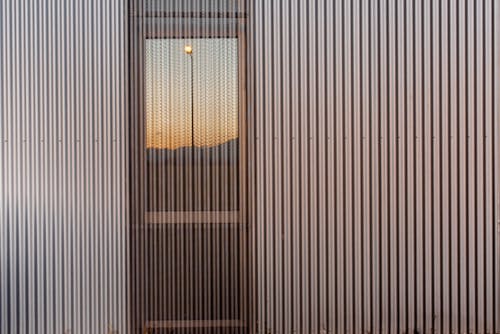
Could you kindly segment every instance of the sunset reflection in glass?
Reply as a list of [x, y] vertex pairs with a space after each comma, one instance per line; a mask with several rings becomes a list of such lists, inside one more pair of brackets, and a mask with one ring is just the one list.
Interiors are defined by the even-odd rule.
[[[146, 133], [146, 148], [173, 149], [192, 146], [203, 147], [217, 146], [238, 138], [238, 51], [237, 38], [213, 38], [209, 39], [146, 39], [145, 74]], [[186, 46], [190, 47], [190, 52], [186, 52]]]

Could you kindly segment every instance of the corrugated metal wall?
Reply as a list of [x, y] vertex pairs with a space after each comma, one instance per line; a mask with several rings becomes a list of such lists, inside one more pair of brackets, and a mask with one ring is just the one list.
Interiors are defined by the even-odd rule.
[[[248, 224], [251, 235], [251, 330], [270, 333], [455, 332], [494, 333], [500, 331], [499, 179], [500, 73], [500, 3], [495, 0], [352, 0], [256, 0], [247, 2], [246, 47], [247, 104], [245, 150], [247, 154]], [[127, 332], [129, 320], [128, 185], [127, 26], [126, 4], [121, 1], [26, 1], [0, 2], [0, 333], [80, 333]], [[205, 0], [207, 8], [218, 8], [216, 1]]]
[[491, 333], [500, 331], [499, 238], [499, 109], [500, 2], [493, 0], [406, 1], [384, 0], [362, 1], [257, 0], [248, 2], [249, 81], [248, 94], [250, 201], [250, 226], [254, 227], [254, 307], [258, 331], [269, 333], [345, 333], [388, 332]]
[[22, 1], [7, 0], [0, 3], [0, 333], [96, 333], [127, 332], [128, 312], [128, 172], [126, 26], [126, 2], [109, 0], [45, 1], [26, 0]]

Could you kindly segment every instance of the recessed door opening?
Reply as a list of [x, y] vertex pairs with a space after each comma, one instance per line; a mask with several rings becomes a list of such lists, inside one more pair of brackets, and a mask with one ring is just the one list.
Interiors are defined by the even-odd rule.
[[243, 183], [245, 157], [241, 149], [242, 145], [244, 99], [242, 61], [242, 42], [237, 33], [194, 37], [182, 37], [167, 31], [163, 36], [158, 34], [148, 35], [137, 43], [142, 50], [137, 72], [142, 82], [137, 90], [139, 102], [136, 144], [140, 147], [134, 171], [139, 180], [135, 220], [132, 231], [132, 257], [133, 275], [132, 282], [134, 323], [137, 330], [154, 333], [171, 330], [177, 331], [245, 332], [247, 324], [246, 279], [247, 242]]

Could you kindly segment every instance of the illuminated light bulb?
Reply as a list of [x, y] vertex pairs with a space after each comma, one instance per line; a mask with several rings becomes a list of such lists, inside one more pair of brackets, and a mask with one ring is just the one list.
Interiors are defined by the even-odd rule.
[[190, 45], [185, 45], [184, 48], [184, 52], [189, 55], [192, 54], [193, 50], [192, 46]]

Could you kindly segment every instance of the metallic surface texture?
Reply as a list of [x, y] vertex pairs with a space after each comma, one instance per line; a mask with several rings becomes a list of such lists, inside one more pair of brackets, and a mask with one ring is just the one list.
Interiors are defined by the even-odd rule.
[[291, 0], [287, 1], [248, 1], [249, 80], [248, 99], [250, 225], [254, 232], [254, 309], [259, 333], [500, 333], [499, 211], [500, 41], [500, 2], [493, 0], [406, 0], [361, 0], [311, 1]]
[[126, 5], [121, 1], [80, 0], [76, 1], [8, 1], [0, 1], [0, 333], [123, 333], [127, 330], [129, 302], [128, 292], [129, 276], [128, 238], [129, 233], [127, 103], [127, 30]]
[[4, 0], [0, 2], [0, 333], [302, 333], [500, 333], [500, 0]]

